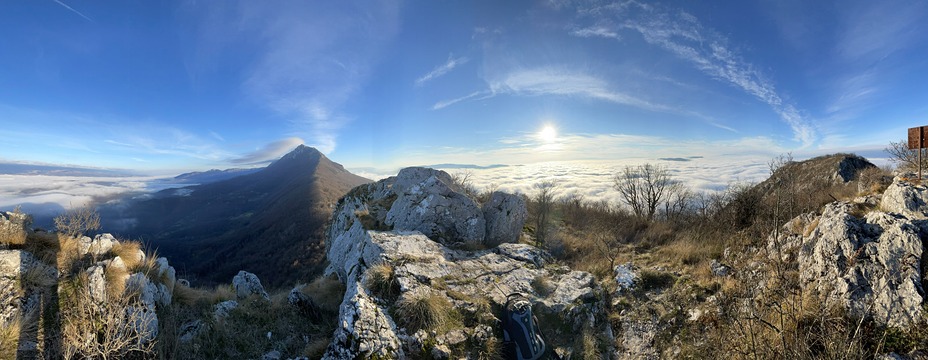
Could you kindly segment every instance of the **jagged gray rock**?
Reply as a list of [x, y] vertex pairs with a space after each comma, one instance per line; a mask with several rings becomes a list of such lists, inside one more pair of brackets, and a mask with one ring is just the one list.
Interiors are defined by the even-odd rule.
[[[773, 254], [779, 253], [781, 259], [796, 258], [803, 286], [818, 293], [827, 304], [836, 303], [857, 316], [868, 316], [880, 323], [898, 327], [904, 327], [917, 323], [922, 315], [923, 290], [921, 286], [920, 265], [923, 247], [919, 227], [903, 215], [874, 211], [866, 214], [862, 220], [852, 215], [854, 205], [844, 202], [835, 202], [825, 206], [821, 215], [811, 221], [801, 233], [788, 231], [789, 223], [779, 238], [770, 237], [767, 248]], [[791, 222], [808, 223], [811, 216], [807, 214]]]
[[228, 316], [231, 311], [238, 307], [238, 302], [232, 300], [228, 300], [219, 303], [214, 306], [214, 310], [213, 315], [214, 319], [219, 320], [223, 319]]
[[454, 183], [450, 175], [443, 171], [426, 168], [413, 167], [403, 169], [399, 172], [393, 185], [393, 191], [397, 196], [386, 216], [386, 224], [397, 230], [415, 230], [443, 243], [449, 244], [459, 242], [482, 244], [486, 234], [486, 225], [483, 214], [474, 201], [465, 195], [453, 190]]
[[488, 202], [483, 205], [483, 215], [486, 222], [486, 237], [485, 241], [488, 246], [495, 246], [504, 243], [517, 242], [521, 234], [522, 229], [527, 217], [527, 209], [524, 199], [518, 195], [497, 191], [492, 193]]
[[0, 326], [7, 325], [12, 321], [29, 313], [41, 305], [41, 292], [54, 290], [43, 289], [57, 280], [57, 270], [52, 267], [46, 265], [34, 257], [31, 253], [21, 250], [0, 250]]
[[304, 314], [314, 321], [318, 321], [322, 318], [322, 314], [319, 308], [311, 298], [301, 290], [306, 286], [302, 284], [295, 286], [289, 293], [287, 300], [290, 305], [295, 307], [300, 310], [300, 312]]
[[86, 271], [88, 279], [88, 289], [91, 299], [97, 303], [102, 303], [107, 300], [106, 287], [105, 270], [104, 266], [99, 265], [90, 267]]
[[[540, 314], [558, 317], [566, 324], [579, 327], [602, 318], [601, 307], [596, 306], [597, 293], [601, 291], [591, 274], [556, 266], [539, 267], [529, 259], [542, 259], [543, 255], [526, 256], [527, 253], [542, 251], [523, 244], [504, 244], [524, 251], [499, 252], [487, 250], [473, 252], [450, 249], [417, 232], [382, 232], [361, 230], [357, 233], [350, 231], [336, 239], [330, 250], [330, 258], [343, 259], [343, 263], [331, 262], [328, 272], [337, 274], [348, 282], [348, 289], [340, 310], [339, 326], [327, 353], [327, 358], [340, 358], [371, 355], [367, 351], [376, 351], [400, 356], [399, 340], [426, 343], [425, 339], [412, 340], [398, 335], [404, 332], [396, 326], [385, 307], [375, 301], [364, 286], [367, 267], [383, 262], [391, 264], [401, 292], [400, 298], [423, 293], [439, 294], [444, 297], [451, 291], [473, 299], [482, 298], [500, 304], [505, 304], [507, 294], [518, 292], [529, 294], [538, 301]], [[554, 289], [548, 294], [537, 294], [531, 284], [539, 277], [548, 279]], [[482, 312], [476, 303], [455, 298], [449, 300], [457, 308], [475, 313]], [[446, 290], [437, 290], [432, 285], [433, 279], [441, 279]], [[345, 250], [348, 254], [332, 254], [337, 249]], [[353, 238], [347, 234], [355, 234], [361, 238]], [[361, 229], [357, 223], [353, 230]]]
[[389, 358], [404, 358], [405, 354], [402, 349], [400, 340], [397, 336], [395, 324], [385, 308], [377, 304], [367, 293], [359, 281], [349, 283], [343, 302], [340, 307], [338, 326], [327, 349], [323, 359], [340, 359], [369, 358], [376, 354]]
[[93, 239], [85, 236], [80, 239], [79, 243], [81, 255], [88, 254], [99, 256], [105, 254], [111, 250], [113, 246], [119, 243], [110, 233], [97, 234]]
[[[490, 232], [515, 232], [521, 225], [508, 229], [503, 226], [488, 232], [481, 211], [468, 212], [475, 209], [472, 200], [457, 192], [447, 173], [428, 169], [403, 169], [398, 176], [356, 188], [338, 202], [329, 231], [326, 274], [336, 274], [346, 285], [346, 293], [340, 308], [338, 326], [324, 358], [362, 358], [377, 355], [402, 359], [406, 354], [423, 350], [444, 354], [444, 349], [433, 350], [438, 343], [452, 351], [461, 351], [462, 344], [478, 344], [492, 336], [483, 323], [468, 324], [465, 329], [420, 330], [412, 334], [404, 325], [404, 319], [394, 319], [387, 310], [391, 303], [374, 294], [365, 286], [369, 282], [367, 269], [383, 262], [390, 266], [399, 291], [396, 302], [411, 301], [424, 296], [438, 297], [469, 317], [494, 324], [492, 313], [485, 307], [488, 303], [505, 304], [507, 295], [516, 292], [527, 294], [538, 304], [539, 317], [555, 319], [571, 332], [593, 325], [598, 329], [608, 328], [603, 311], [601, 290], [591, 274], [548, 263], [546, 252], [529, 245], [505, 243], [491, 249], [468, 251], [453, 247], [458, 243], [448, 239], [469, 231], [456, 227], [463, 223], [466, 229], [479, 228], [483, 237]], [[461, 202], [452, 212], [446, 205], [433, 206], [443, 201]], [[543, 293], [535, 292], [535, 283], [546, 283]], [[510, 204], [497, 207], [502, 213], [516, 205]], [[503, 196], [498, 196], [499, 204], [507, 203]], [[411, 214], [399, 218], [388, 214]], [[420, 231], [425, 228], [435, 239]], [[516, 217], [510, 209], [509, 217]], [[428, 343], [429, 349], [421, 348]]]
[[725, 277], [730, 275], [732, 269], [730, 266], [723, 264], [716, 259], [713, 259], [710, 264], [710, 269], [714, 276]]
[[900, 177], [896, 177], [883, 194], [880, 205], [882, 210], [901, 214], [911, 219], [925, 219], [928, 215], [928, 189], [924, 186], [916, 186]]
[[232, 281], [233, 288], [234, 288], [238, 299], [244, 299], [252, 295], [257, 295], [269, 300], [269, 296], [256, 275], [252, 273], [244, 271], [239, 271]]

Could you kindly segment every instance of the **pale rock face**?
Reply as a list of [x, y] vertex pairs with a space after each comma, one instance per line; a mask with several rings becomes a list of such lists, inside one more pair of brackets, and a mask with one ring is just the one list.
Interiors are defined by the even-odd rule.
[[[340, 200], [334, 212], [327, 240], [328, 274], [337, 274], [347, 289], [340, 308], [339, 323], [325, 357], [329, 359], [364, 358], [377, 354], [392, 358], [404, 358], [407, 353], [420, 351], [424, 344], [439, 344], [445, 348], [430, 346], [435, 355], [450, 354], [466, 344], [483, 342], [490, 332], [480, 330], [487, 326], [479, 323], [465, 329], [451, 329], [428, 332], [420, 330], [414, 334], [402, 326], [403, 319], [394, 319], [387, 310], [391, 303], [372, 294], [366, 287], [368, 268], [381, 263], [390, 264], [399, 290], [398, 301], [422, 294], [442, 297], [457, 310], [477, 318], [492, 316], [484, 307], [487, 302], [505, 305], [507, 295], [518, 292], [528, 295], [537, 306], [540, 315], [558, 319], [574, 331], [593, 324], [611, 334], [603, 312], [602, 292], [592, 275], [549, 263], [547, 253], [530, 245], [510, 243], [519, 237], [525, 218], [525, 202], [518, 196], [495, 193], [483, 210], [459, 190], [446, 172], [422, 168], [406, 168], [398, 176], [355, 188]], [[484, 245], [485, 240], [503, 243], [492, 249], [472, 251], [454, 249], [463, 241]], [[540, 282], [547, 285], [538, 294], [533, 283]]]
[[883, 193], [880, 205], [882, 210], [901, 214], [911, 219], [925, 219], [928, 215], [928, 188], [921, 186], [915, 186], [898, 176], [889, 187]]
[[228, 316], [231, 311], [238, 307], [238, 302], [232, 300], [228, 300], [219, 303], [214, 306], [214, 313], [213, 315], [216, 320], [221, 320]]
[[634, 269], [633, 265], [630, 263], [624, 264], [616, 265], [613, 270], [615, 277], [617, 285], [617, 292], [621, 293], [632, 288], [638, 276]]
[[510, 243], [518, 241], [522, 231], [523, 226], [527, 218], [527, 209], [524, 199], [520, 196], [497, 191], [491, 194], [491, 196], [488, 202], [483, 205], [483, 213], [486, 224], [486, 239], [485, 241], [488, 246], [495, 246], [504, 243]]
[[363, 288], [360, 282], [353, 282], [348, 285], [344, 299], [340, 307], [338, 326], [328, 347], [323, 359], [336, 359], [369, 358], [375, 355], [381, 355], [387, 358], [405, 358], [400, 341], [396, 333], [396, 325], [387, 313], [386, 309], [374, 302]]
[[97, 256], [103, 255], [110, 251], [113, 247], [115, 245], [119, 243], [110, 233], [96, 235], [93, 239], [85, 236], [80, 239], [80, 255], [89, 254]]
[[238, 299], [243, 299], [253, 295], [257, 295], [266, 299], [270, 299], [257, 276], [252, 273], [244, 271], [240, 271], [233, 279], [232, 282], [233, 288], [234, 288]]
[[[41, 304], [41, 292], [46, 291], [55, 291], [40, 289], [49, 284], [53, 284], [57, 278], [57, 270], [50, 266], [46, 265], [34, 257], [31, 253], [21, 250], [0, 250], [0, 326], [4, 325], [17, 316], [29, 313]], [[29, 282], [23, 281], [23, 275], [37, 276]], [[26, 289], [21, 287], [26, 284]]]
[[88, 276], [88, 280], [89, 284], [88, 288], [91, 298], [97, 303], [101, 303], [105, 302], [107, 298], [106, 289], [105, 270], [104, 266], [98, 266], [93, 266], [87, 269], [86, 272]]
[[[399, 339], [416, 338], [399, 336], [404, 330], [397, 327], [383, 306], [377, 304], [364, 286], [367, 267], [386, 261], [392, 265], [402, 297], [425, 292], [444, 295], [443, 290], [437, 290], [431, 286], [431, 279], [443, 279], [448, 291], [455, 291], [473, 298], [486, 298], [498, 304], [505, 304], [507, 295], [516, 292], [530, 294], [539, 304], [539, 311], [561, 317], [564, 322], [578, 327], [603, 318], [600, 307], [595, 306], [599, 289], [592, 275], [558, 266], [540, 266], [546, 256], [542, 251], [524, 244], [503, 244], [508, 246], [495, 249], [473, 252], [449, 249], [417, 232], [396, 232], [360, 231], [357, 238], [340, 237], [331, 245], [330, 258], [349, 259], [344, 266], [329, 268], [348, 282], [348, 289], [340, 310], [340, 326], [329, 349], [329, 358], [365, 356], [363, 349], [377, 349], [399, 353], [395, 345]], [[536, 294], [532, 284], [539, 277], [547, 277], [552, 289], [548, 294]], [[475, 304], [460, 300], [451, 300], [453, 305], [465, 311], [479, 312]], [[332, 251], [338, 249], [349, 252], [336, 256]], [[440, 338], [448, 334], [437, 334]]]
[[[876, 322], [898, 327], [904, 327], [917, 323], [922, 315], [923, 290], [921, 286], [920, 265], [923, 247], [919, 227], [902, 215], [872, 211], [861, 220], [850, 214], [853, 205], [843, 202], [835, 202], [825, 206], [815, 228], [806, 235], [798, 234], [784, 234], [778, 242], [784, 253], [794, 252], [800, 271], [800, 279], [804, 287], [814, 289], [825, 301], [838, 303], [856, 316], [871, 316]], [[772, 236], [767, 249], [775, 248]]]
[[159, 332], [157, 314], [155, 310], [146, 306], [135, 308], [137, 307], [129, 306], [126, 309], [126, 313], [129, 318], [134, 320], [132, 326], [135, 331], [143, 335], [140, 340], [144, 343], [147, 343], [156, 339]]
[[404, 168], [397, 176], [393, 189], [397, 197], [386, 216], [386, 224], [399, 231], [418, 231], [445, 244], [460, 242], [482, 244], [486, 235], [486, 225], [483, 214], [474, 201], [462, 193], [452, 190], [453, 184], [452, 177], [443, 171], [424, 168]]
[[162, 289], [161, 290], [164, 298], [163, 302], [170, 304], [170, 301], [173, 296], [174, 288], [177, 282], [175, 269], [170, 265], [167, 259], [163, 257], [158, 257], [155, 262], [157, 265], [157, 275], [160, 280]]

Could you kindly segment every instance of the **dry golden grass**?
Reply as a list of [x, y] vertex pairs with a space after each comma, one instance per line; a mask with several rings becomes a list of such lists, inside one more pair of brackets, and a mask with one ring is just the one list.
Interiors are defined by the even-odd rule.
[[675, 264], [696, 265], [705, 263], [715, 258], [719, 258], [724, 250], [724, 245], [717, 241], [701, 241], [693, 239], [689, 237], [680, 237], [666, 245], [657, 248], [655, 252], [665, 259]]
[[478, 360], [503, 360], [504, 358], [502, 352], [502, 342], [496, 337], [491, 335], [482, 343], [477, 351], [476, 356]]
[[554, 292], [556, 288], [547, 276], [543, 275], [538, 275], [531, 281], [531, 286], [536, 293], [540, 296], [544, 297]]
[[111, 251], [115, 256], [119, 256], [125, 264], [127, 268], [130, 272], [137, 270], [141, 266], [142, 260], [139, 256], [142, 245], [140, 242], [132, 241], [121, 241], [113, 247]]
[[343, 299], [346, 288], [337, 277], [333, 275], [331, 276], [321, 276], [315, 279], [309, 284], [302, 289], [302, 292], [311, 298], [322, 310], [332, 312], [338, 312], [338, 309]]
[[212, 289], [204, 289], [185, 286], [179, 283], [174, 286], [173, 300], [179, 304], [194, 307], [207, 307], [220, 302], [233, 299], [237, 296], [229, 285], [218, 285]]
[[581, 354], [580, 359], [587, 360], [598, 360], [603, 358], [603, 355], [599, 346], [599, 340], [596, 335], [591, 329], [587, 328], [583, 332], [579, 339], [579, 343], [577, 347], [581, 350]]
[[389, 264], [384, 262], [373, 266], [368, 269], [365, 284], [368, 289], [376, 296], [385, 299], [391, 299], [398, 295], [400, 289], [393, 272], [393, 267]]
[[59, 271], [68, 272], [72, 270], [76, 261], [80, 259], [80, 245], [78, 239], [62, 234], [57, 234], [58, 246], [56, 256], [56, 261]]
[[454, 309], [450, 303], [444, 296], [432, 293], [421, 293], [410, 296], [404, 297], [396, 303], [396, 314], [395, 318], [406, 327], [409, 333], [414, 333], [420, 329], [431, 330], [445, 325], [452, 320], [452, 312]]
[[154, 317], [145, 315], [143, 311], [126, 311], [127, 307], [138, 309], [145, 308], [136, 294], [121, 293], [111, 297], [100, 305], [91, 298], [86, 275], [83, 275], [63, 285], [63, 291], [59, 292], [60, 296], [61, 337], [65, 358], [125, 358], [129, 356], [137, 356], [153, 353], [154, 341], [142, 341], [154, 337], [147, 330], [150, 321], [154, 321]]
[[124, 292], [126, 287], [126, 282], [130, 275], [128, 269], [119, 268], [112, 266], [106, 266], [105, 268], [104, 277], [106, 281], [106, 291], [108, 297], [118, 296]]
[[0, 225], [0, 244], [15, 246], [17, 246], [25, 244], [27, 237], [26, 231], [18, 227], [11, 223], [6, 223], [8, 224]]
[[23, 316], [16, 316], [10, 319], [4, 324], [0, 324], [0, 358], [5, 359], [16, 359], [19, 342], [24, 336], [24, 334], [37, 334], [38, 330], [38, 320], [34, 313]]

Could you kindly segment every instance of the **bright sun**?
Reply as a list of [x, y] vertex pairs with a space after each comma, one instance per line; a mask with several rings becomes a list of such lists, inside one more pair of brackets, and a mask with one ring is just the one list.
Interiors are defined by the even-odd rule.
[[557, 136], [557, 132], [555, 128], [551, 125], [545, 125], [538, 134], [538, 137], [542, 140], [546, 142], [551, 142], [555, 141]]

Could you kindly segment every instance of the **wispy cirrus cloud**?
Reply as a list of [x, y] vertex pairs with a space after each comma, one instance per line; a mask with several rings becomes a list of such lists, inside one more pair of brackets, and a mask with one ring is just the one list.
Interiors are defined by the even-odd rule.
[[[252, 56], [241, 74], [243, 91], [251, 100], [263, 105], [291, 124], [291, 135], [306, 139], [307, 143], [325, 153], [333, 152], [337, 145], [338, 131], [352, 118], [342, 106], [352, 99], [367, 80], [382, 50], [399, 29], [399, 5], [392, 3], [367, 4], [350, 1], [331, 3], [301, 2], [287, 2], [269, 6], [248, 1], [240, 1], [222, 6], [190, 6], [192, 20], [200, 39], [193, 53], [196, 61], [216, 64], [227, 52], [240, 54], [243, 48]], [[202, 49], [207, 49], [212, 52], [204, 55]]]
[[791, 128], [795, 139], [805, 146], [811, 146], [818, 138], [816, 128], [795, 105], [785, 100], [771, 80], [728, 47], [728, 39], [712, 30], [704, 27], [695, 16], [682, 11], [672, 12], [663, 11], [653, 6], [641, 5], [633, 8], [637, 10], [633, 16], [628, 16], [629, 7], [622, 7], [607, 15], [621, 19], [620, 28], [632, 30], [640, 34], [647, 43], [661, 47], [693, 65], [698, 69], [713, 78], [727, 83], [739, 89], [765, 103]]
[[585, 38], [597, 37], [620, 40], [621, 36], [613, 30], [603, 26], [590, 26], [592, 27], [577, 28], [571, 29], [569, 34], [573, 36]]
[[56, 3], [68, 10], [74, 13], [88, 21], [92, 23], [96, 23], [94, 20], [85, 15], [79, 11], [59, 0], [52, 0]]
[[265, 163], [276, 159], [290, 151], [303, 143], [303, 139], [292, 137], [272, 142], [257, 150], [252, 152], [230, 160], [231, 163], [236, 164], [254, 164]]
[[609, 82], [601, 78], [582, 71], [573, 70], [566, 67], [548, 66], [542, 67], [515, 70], [493, 79], [487, 81], [488, 89], [473, 92], [465, 96], [439, 101], [432, 106], [433, 110], [439, 110], [462, 102], [483, 100], [500, 95], [521, 96], [555, 96], [578, 97], [609, 102], [651, 111], [677, 114], [701, 119], [710, 125], [733, 132], [738, 132], [730, 127], [720, 124], [710, 117], [691, 110], [681, 109], [613, 89]]
[[438, 66], [426, 74], [416, 79], [414, 84], [417, 86], [422, 86], [426, 83], [442, 76], [453, 70], [459, 66], [463, 65], [469, 62], [469, 58], [465, 57], [460, 57], [456, 58], [449, 54], [448, 60], [445, 63]]

